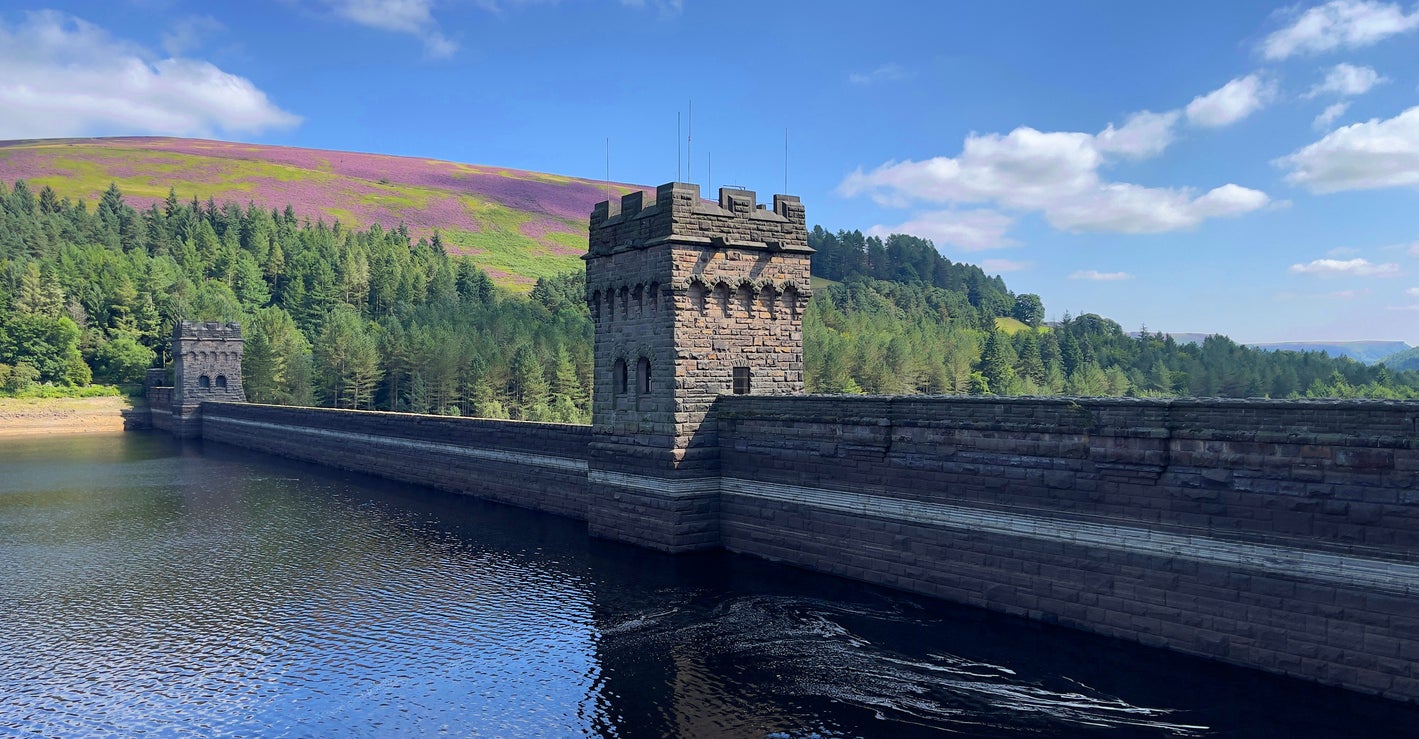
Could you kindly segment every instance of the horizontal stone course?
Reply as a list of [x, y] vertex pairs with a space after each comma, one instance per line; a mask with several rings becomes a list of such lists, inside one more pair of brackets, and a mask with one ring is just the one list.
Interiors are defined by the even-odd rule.
[[[1196, 559], [1184, 548], [1170, 552], [1145, 545], [1158, 536], [1199, 536], [1225, 554], [1230, 543], [1348, 561], [1408, 573], [1419, 563], [1419, 505], [1415, 472], [1417, 404], [1376, 401], [1289, 401], [815, 397], [723, 397], [715, 405], [722, 477], [767, 487], [762, 495], [735, 495], [726, 484], [719, 525], [724, 546], [731, 550], [1216, 659], [1405, 700], [1417, 701], [1414, 653], [1419, 653], [1419, 576], [1348, 579], [1345, 570], [1287, 571], [1285, 567]], [[944, 506], [1020, 520], [1056, 521], [1032, 535], [944, 527], [925, 514], [886, 521], [869, 512]], [[1068, 527], [1099, 524], [1138, 532], [1107, 546], [1069, 539]], [[839, 490], [869, 500], [857, 515], [829, 509]], [[796, 501], [764, 498], [795, 487], [806, 492]]]

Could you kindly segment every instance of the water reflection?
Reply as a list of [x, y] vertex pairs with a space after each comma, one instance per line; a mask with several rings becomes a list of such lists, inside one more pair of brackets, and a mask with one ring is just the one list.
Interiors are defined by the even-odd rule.
[[1413, 724], [1419, 713], [1409, 708], [724, 555], [669, 557], [587, 538], [580, 523], [213, 446], [181, 445], [157, 435], [132, 435], [0, 443], [0, 710], [0, 733], [166, 735], [404, 736], [440, 733], [487, 736], [864, 736], [1011, 735], [1204, 736], [1382, 734]]

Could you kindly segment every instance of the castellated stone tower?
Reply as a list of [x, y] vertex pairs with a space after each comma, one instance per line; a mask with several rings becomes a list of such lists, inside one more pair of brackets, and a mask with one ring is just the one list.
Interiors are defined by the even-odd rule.
[[200, 406], [203, 401], [245, 402], [241, 373], [243, 342], [240, 326], [234, 323], [180, 321], [174, 329], [172, 349], [174, 360], [174, 386], [172, 399], [173, 432], [180, 436], [200, 436]]
[[713, 423], [704, 423], [717, 396], [728, 394], [783, 395], [803, 392], [802, 314], [811, 293], [805, 212], [797, 197], [774, 195], [772, 210], [755, 203], [755, 192], [721, 188], [718, 203], [702, 200], [697, 184], [675, 183], [660, 186], [653, 196], [638, 192], [596, 206], [591, 216], [587, 269], [587, 297], [595, 327], [594, 359], [593, 435], [590, 476], [593, 493], [589, 516], [592, 533], [671, 551], [683, 551], [714, 545], [718, 539], [718, 450]]

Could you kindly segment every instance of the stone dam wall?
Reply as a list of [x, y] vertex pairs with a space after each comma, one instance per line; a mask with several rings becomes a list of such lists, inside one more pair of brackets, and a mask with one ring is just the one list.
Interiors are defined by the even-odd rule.
[[598, 471], [591, 427], [210, 402], [202, 404], [200, 424], [203, 438], [593, 521], [613, 509], [621, 526], [645, 528], [614, 536], [671, 551], [683, 549], [660, 529], [669, 511], [689, 506], [716, 520], [694, 532], [729, 550], [1268, 671], [1409, 701], [1419, 699], [1419, 403], [1276, 401], [779, 396], [721, 396], [711, 414], [718, 453], [717, 476], [682, 484], [624, 471], [620, 489], [660, 486], [655, 495], [633, 496], [587, 483]]
[[1419, 700], [1419, 471], [1418, 403], [1360, 402], [813, 397], [773, 398], [723, 398], [716, 408], [721, 453], [720, 540], [730, 550], [1202, 656], [1405, 700]]
[[583, 426], [362, 411], [206, 402], [201, 409], [201, 437], [282, 456], [455, 492], [566, 516], [585, 518], [588, 495], [587, 456], [591, 427]]

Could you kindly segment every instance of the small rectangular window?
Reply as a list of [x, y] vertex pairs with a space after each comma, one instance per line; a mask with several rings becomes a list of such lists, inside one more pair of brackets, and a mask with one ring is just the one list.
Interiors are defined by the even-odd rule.
[[750, 368], [746, 367], [733, 367], [733, 393], [742, 395], [751, 393], [751, 375]]

